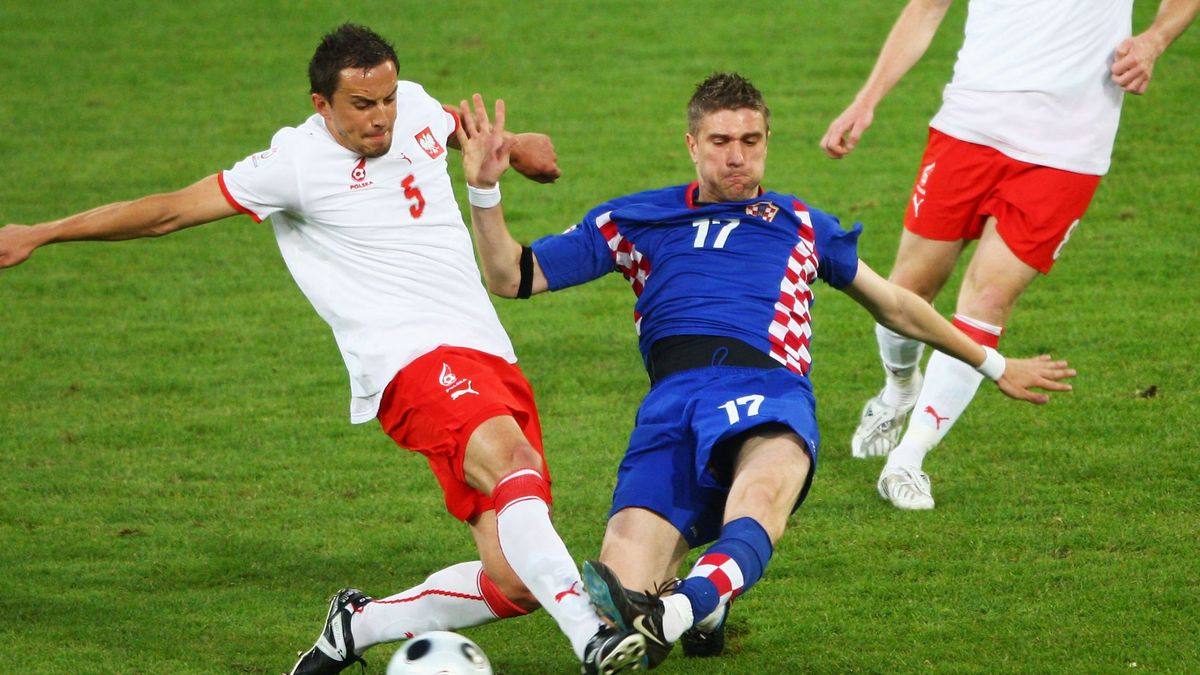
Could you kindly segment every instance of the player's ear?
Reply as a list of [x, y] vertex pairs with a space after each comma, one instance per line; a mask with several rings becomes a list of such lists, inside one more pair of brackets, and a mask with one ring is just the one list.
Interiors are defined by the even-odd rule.
[[312, 93], [311, 98], [313, 105], [315, 111], [319, 114], [326, 118], [329, 118], [331, 114], [331, 103], [322, 95], [318, 93]]
[[693, 164], [698, 163], [697, 144], [697, 140], [689, 133], [685, 133], [685, 141], [688, 147], [689, 153]]

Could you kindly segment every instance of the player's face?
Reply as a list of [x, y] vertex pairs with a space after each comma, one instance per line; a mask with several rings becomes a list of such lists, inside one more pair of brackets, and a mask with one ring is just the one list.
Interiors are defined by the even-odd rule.
[[689, 133], [686, 138], [691, 157], [696, 167], [700, 187], [699, 200], [709, 202], [740, 201], [756, 197], [764, 174], [769, 131], [762, 112], [747, 108], [734, 110], [720, 110], [701, 116], [695, 136]]
[[339, 82], [331, 101], [318, 94], [312, 94], [314, 107], [325, 120], [327, 128], [339, 144], [360, 155], [367, 157], [378, 157], [387, 153], [392, 142], [393, 129], [397, 114], [396, 104], [397, 76], [395, 64], [389, 60], [377, 66], [365, 69], [347, 68], [340, 71]]

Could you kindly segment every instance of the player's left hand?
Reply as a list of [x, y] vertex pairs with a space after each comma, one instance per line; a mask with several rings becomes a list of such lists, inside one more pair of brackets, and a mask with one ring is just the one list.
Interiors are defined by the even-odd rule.
[[553, 144], [549, 136], [539, 133], [520, 133], [513, 136], [514, 142], [512, 146], [510, 159], [512, 167], [527, 178], [540, 183], [551, 183], [560, 177], [561, 173], [557, 164], [557, 158]]
[[492, 188], [510, 166], [510, 152], [516, 137], [504, 133], [505, 107], [502, 99], [495, 100], [495, 122], [490, 121], [482, 96], [477, 93], [472, 96], [472, 107], [465, 100], [460, 102], [460, 123], [456, 136], [462, 149], [464, 172], [468, 184], [478, 188]]
[[1113, 82], [1120, 86], [1127, 92], [1138, 95], [1144, 94], [1151, 80], [1154, 64], [1164, 48], [1150, 34], [1145, 33], [1125, 39], [1114, 52], [1114, 62], [1111, 68]]
[[1043, 404], [1049, 402], [1049, 395], [1032, 391], [1034, 388], [1049, 391], [1072, 391], [1071, 385], [1061, 381], [1076, 375], [1076, 371], [1068, 366], [1066, 360], [1053, 360], [1050, 355], [1044, 354], [1035, 358], [1023, 359], [1006, 359], [1006, 368], [1003, 376], [996, 382], [1001, 391], [1012, 398], [1038, 404]]

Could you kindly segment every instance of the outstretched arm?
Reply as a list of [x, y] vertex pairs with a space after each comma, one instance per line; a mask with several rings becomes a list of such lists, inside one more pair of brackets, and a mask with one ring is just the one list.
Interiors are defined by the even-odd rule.
[[58, 220], [32, 225], [9, 224], [0, 229], [0, 268], [11, 267], [24, 261], [39, 247], [53, 243], [84, 240], [120, 240], [163, 235], [182, 229], [238, 214], [224, 197], [215, 173], [177, 192], [156, 194], [131, 201], [109, 204]]
[[[869, 311], [878, 322], [897, 332], [919, 340], [984, 372], [988, 364], [989, 352], [958, 330], [919, 296], [882, 278], [860, 260], [855, 280], [843, 290]], [[1013, 398], [1041, 404], [1049, 401], [1049, 396], [1030, 390], [1036, 388], [1052, 391], [1068, 391], [1072, 388], [1061, 380], [1075, 375], [1075, 371], [1069, 368], [1066, 361], [1054, 361], [1048, 354], [1032, 359], [1006, 359], [1002, 361], [1003, 371], [999, 377], [992, 377], [1003, 392]]]
[[820, 144], [829, 157], [839, 159], [853, 151], [862, 135], [872, 123], [875, 108], [900, 79], [920, 60], [930, 44], [952, 0], [911, 0], [896, 21], [883, 46], [871, 73], [851, 104], [830, 124]]
[[[489, 291], [502, 297], [517, 298], [522, 275], [521, 262], [523, 247], [511, 236], [504, 219], [499, 190], [499, 180], [511, 164], [511, 155], [516, 139], [504, 133], [505, 113], [504, 102], [498, 99], [495, 103], [495, 123], [490, 122], [482, 97], [477, 93], [473, 97], [473, 110], [465, 100], [460, 105], [460, 123], [456, 138], [463, 152], [464, 173], [467, 181], [472, 225], [483, 274]], [[531, 295], [548, 290], [548, 282], [535, 257], [530, 253], [529, 279]]]
[[1200, 0], [1162, 0], [1156, 18], [1146, 31], [1126, 39], [1119, 45], [1114, 54], [1114, 62], [1111, 69], [1113, 81], [1127, 92], [1139, 95], [1144, 94], [1151, 80], [1154, 66], [1158, 58], [1167, 48], [1190, 24], [1200, 10]]

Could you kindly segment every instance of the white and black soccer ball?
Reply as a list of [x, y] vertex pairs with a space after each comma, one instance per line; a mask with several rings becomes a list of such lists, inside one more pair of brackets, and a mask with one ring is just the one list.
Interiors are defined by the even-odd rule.
[[415, 636], [407, 641], [405, 645], [394, 654], [387, 667], [386, 675], [494, 675], [489, 660], [477, 644], [460, 634], [446, 631], [430, 631]]

